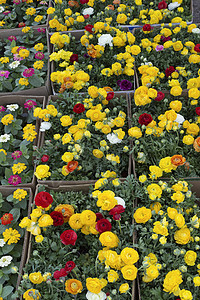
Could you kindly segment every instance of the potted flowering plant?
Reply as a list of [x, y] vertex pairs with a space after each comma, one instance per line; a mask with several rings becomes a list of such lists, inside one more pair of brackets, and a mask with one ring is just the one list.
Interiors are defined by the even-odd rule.
[[40, 28], [36, 30], [30, 29], [30, 27], [26, 27], [22, 29], [21, 35], [17, 36], [13, 36], [8, 34], [0, 34], [0, 36], [3, 40], [3, 46], [1, 54], [0, 63], [0, 90], [2, 95], [9, 92], [16, 93], [23, 93], [43, 95], [47, 95], [49, 92], [49, 83], [47, 74], [48, 70], [48, 61], [47, 40], [45, 30], [45, 28]]
[[24, 232], [18, 225], [19, 220], [23, 217], [30, 214], [32, 198], [32, 192], [30, 188], [19, 189], [11, 187], [10, 188], [0, 187], [0, 259], [1, 275], [0, 294], [0, 298], [8, 300], [13, 299], [14, 290], [17, 289], [21, 279], [21, 275], [24, 265], [27, 253], [28, 237], [28, 232]]
[[[23, 218], [19, 225], [32, 233], [35, 237], [32, 236], [32, 247], [29, 260], [26, 265], [23, 279], [16, 295], [22, 295], [26, 299], [36, 296], [48, 299], [53, 295], [54, 299], [71, 299], [72, 295], [81, 299], [117, 299], [130, 299], [132, 296], [131, 287], [137, 275], [137, 269], [135, 265], [139, 258], [137, 251], [133, 249], [132, 215], [133, 205], [132, 201], [133, 183], [132, 185], [133, 178], [129, 177], [123, 184], [116, 185], [115, 181], [109, 182], [103, 178], [98, 181], [95, 185], [95, 191], [86, 194], [79, 191], [74, 192], [72, 187], [62, 187], [55, 189], [37, 185], [35, 201], [36, 208], [31, 212], [31, 219]], [[133, 287], [133, 298], [136, 290]], [[49, 249], [51, 249], [51, 255], [49, 258]], [[105, 199], [109, 204], [105, 205]], [[110, 248], [102, 248], [106, 246]], [[33, 221], [35, 225], [32, 226]]]
[[[198, 35], [200, 30], [195, 24], [187, 25], [186, 22], [181, 22], [179, 27], [172, 27], [168, 28], [166, 27], [152, 27], [146, 23], [140, 31], [139, 29], [135, 30], [136, 42], [140, 43], [141, 51], [141, 55], [136, 58], [136, 67], [139, 73], [139, 85], [153, 87], [159, 90], [170, 90], [170, 93], [174, 96], [181, 96], [182, 90], [194, 88], [199, 88], [198, 79], [199, 76], [198, 71], [198, 62], [200, 58], [199, 53], [199, 40]], [[176, 55], [176, 60], [174, 60], [174, 55]]]
[[[47, 16], [46, 12], [48, 8], [49, 2], [50, 1], [33, 1], [32, 0], [31, 5], [29, 0], [21, 1], [23, 0], [12, 0], [14, 1], [3, 0], [2, 2], [1, 0], [0, 13], [0, 22], [1, 30], [20, 28], [27, 26], [38, 26], [45, 25], [47, 22]], [[15, 33], [19, 30], [14, 30]]]
[[0, 140], [0, 179], [1, 185], [20, 185], [33, 187], [35, 179], [33, 175], [34, 171], [33, 162], [33, 147], [37, 145], [38, 141], [39, 122], [33, 115], [33, 107], [42, 105], [44, 101], [44, 97], [35, 97], [19, 96], [14, 96], [0, 97], [0, 133], [1, 131]]
[[140, 183], [137, 184], [134, 195], [140, 199], [139, 207], [135, 211], [134, 215], [135, 225], [134, 229], [137, 230], [138, 244], [138, 251], [140, 255], [140, 259], [139, 263], [140, 267], [139, 275], [140, 287], [140, 295], [139, 299], [145, 300], [150, 298], [163, 299], [197, 299], [199, 294], [200, 279], [199, 275], [200, 271], [199, 244], [199, 236], [198, 238], [200, 209], [196, 197], [191, 191], [188, 182], [184, 180], [175, 180], [172, 176], [169, 182], [160, 181], [156, 183], [150, 180], [143, 174], [139, 178]]
[[85, 92], [89, 85], [96, 85], [99, 87], [110, 85], [113, 90], [129, 91], [134, 89], [134, 56], [137, 56], [140, 52], [140, 47], [134, 44], [135, 38], [132, 33], [121, 31], [105, 23], [101, 24], [97, 23], [86, 29], [85, 34], [80, 37], [71, 36], [71, 33], [65, 34], [55, 33], [50, 37], [50, 41], [54, 46], [53, 52], [50, 56], [50, 60], [52, 63], [52, 70], [50, 78], [53, 83], [53, 87], [56, 93], [61, 93], [66, 90], [78, 91]]
[[[98, 179], [103, 174], [107, 177], [126, 177], [129, 171], [128, 166], [130, 161], [128, 153], [129, 149], [129, 142], [127, 138], [129, 112], [127, 115], [127, 98], [123, 96], [115, 97], [113, 92], [108, 92], [109, 100], [100, 101], [97, 92], [97, 98], [89, 98], [84, 95], [74, 94], [66, 94], [61, 97], [54, 96], [50, 98], [49, 104], [44, 110], [38, 109], [34, 110], [34, 115], [42, 119], [40, 130], [42, 132], [40, 148], [35, 150], [36, 162], [36, 169], [35, 174], [38, 180], [48, 180], [48, 184], [52, 185], [54, 181], [69, 184], [81, 183], [81, 181], [85, 181]], [[107, 172], [108, 169], [112, 169], [112, 172]]]

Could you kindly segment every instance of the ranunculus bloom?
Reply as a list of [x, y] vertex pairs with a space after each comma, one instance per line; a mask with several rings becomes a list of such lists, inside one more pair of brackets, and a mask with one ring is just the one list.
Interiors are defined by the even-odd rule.
[[74, 171], [78, 166], [78, 162], [76, 161], [71, 161], [67, 164], [66, 168], [68, 173], [69, 172], [70, 173]]
[[88, 14], [83, 16], [85, 17], [83, 18], [87, 19], [91, 16]]
[[171, 75], [174, 71], [175, 73], [175, 68], [172, 66], [168, 67], [165, 71], [166, 77], [172, 76]]
[[196, 44], [198, 45], [195, 45], [194, 49], [196, 52], [200, 52], [200, 44]]
[[60, 278], [61, 277], [65, 277], [67, 274], [66, 270], [63, 268], [62, 269], [55, 271], [53, 275], [54, 278], [57, 282]]
[[153, 119], [151, 115], [146, 113], [143, 114], [139, 116], [139, 121], [138, 119], [139, 124], [147, 126]]
[[59, 226], [63, 225], [64, 221], [64, 219], [62, 213], [61, 213], [57, 211], [52, 211], [50, 214], [50, 215], [53, 220], [53, 226]]
[[165, 1], [162, 1], [158, 3], [158, 8], [159, 10], [164, 9], [166, 9], [168, 5], [167, 4]]
[[52, 205], [53, 200], [52, 196], [47, 192], [43, 192], [43, 191], [39, 193], [38, 193], [35, 198], [35, 204], [36, 206], [40, 206], [44, 208], [47, 208], [51, 203]]
[[165, 36], [161, 36], [161, 41], [164, 43], [172, 39], [171, 38], [170, 36], [166, 37]]
[[49, 160], [49, 156], [47, 155], [43, 155], [41, 159], [42, 162], [47, 162]]
[[125, 91], [126, 90], [131, 90], [132, 88], [132, 83], [130, 81], [126, 80], [121, 80], [123, 81], [120, 81], [119, 85], [120, 89]]
[[156, 101], [160, 101], [164, 99], [165, 95], [163, 92], [159, 91], [157, 93], [157, 97], [153, 99]]
[[119, 220], [121, 219], [121, 215], [119, 215], [125, 211], [125, 210], [123, 206], [121, 205], [117, 205], [112, 209], [110, 210], [109, 215], [112, 215], [114, 220]]
[[72, 261], [68, 261], [65, 266], [65, 269], [68, 275], [76, 266], [76, 264]]
[[79, 103], [78, 103], [74, 106], [73, 111], [73, 112], [78, 113], [78, 114], [84, 112], [85, 110], [85, 108], [83, 104]]
[[151, 31], [151, 25], [149, 24], [145, 24], [142, 29], [144, 30], [142, 31]]
[[185, 164], [186, 160], [186, 158], [181, 155], [175, 155], [171, 157], [171, 163], [176, 166], [181, 166]]
[[92, 29], [94, 26], [92, 25], [86, 25], [85, 28], [85, 30], [91, 33], [93, 32]]
[[85, 4], [89, 2], [89, 0], [80, 0], [81, 5], [82, 4]]
[[78, 54], [72, 54], [70, 58], [70, 62], [73, 63], [74, 61], [78, 62]]
[[103, 219], [103, 215], [100, 213], [96, 213], [96, 221], [99, 221], [97, 220]]
[[200, 107], [197, 107], [195, 108], [196, 114], [200, 116]]
[[63, 244], [66, 245], [70, 245], [68, 244], [75, 245], [75, 243], [77, 239], [77, 235], [75, 231], [73, 230], [67, 230], [65, 231], [60, 235], [60, 239]]
[[114, 92], [110, 91], [112, 92], [108, 92], [107, 95], [106, 100], [109, 101], [112, 99], [113, 99], [114, 95]]
[[97, 221], [96, 225], [95, 229], [96, 227], [96, 229], [100, 234], [106, 231], [111, 231], [112, 227], [111, 223], [106, 219], [101, 219]]
[[13, 215], [10, 213], [5, 213], [1, 218], [1, 223], [2, 225], [6, 225], [11, 224], [11, 222], [13, 219]]

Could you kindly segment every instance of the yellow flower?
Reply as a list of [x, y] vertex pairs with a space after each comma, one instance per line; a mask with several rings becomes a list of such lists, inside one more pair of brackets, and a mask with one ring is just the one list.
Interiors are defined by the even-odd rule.
[[8, 245], [10, 245], [14, 243], [16, 243], [20, 240], [20, 236], [21, 236], [17, 230], [16, 229], [8, 228], [10, 229], [6, 229], [3, 233], [3, 238], [6, 243], [8, 240]]
[[44, 237], [41, 235], [37, 235], [36, 237], [35, 235], [35, 240], [37, 243], [41, 243], [43, 241]]
[[98, 294], [98, 292], [99, 294], [102, 288], [101, 283], [101, 281], [97, 278], [87, 278], [86, 281], [86, 286], [88, 290], [92, 293]]
[[108, 282], [111, 282], [112, 283], [117, 281], [119, 277], [118, 273], [116, 271], [112, 270], [111, 269], [108, 273]]
[[194, 266], [195, 264], [195, 263], [197, 256], [196, 252], [195, 252], [191, 250], [190, 250], [186, 252], [184, 258], [185, 263], [190, 266]]
[[74, 156], [74, 154], [70, 152], [65, 152], [62, 156], [62, 160], [68, 163], [69, 162], [73, 160]]
[[174, 237], [175, 240], [177, 244], [185, 245], [186, 244], [190, 241], [191, 238], [190, 231], [187, 227], [184, 227], [179, 230], [175, 232]]
[[185, 224], [185, 220], [183, 215], [178, 213], [178, 215], [177, 213], [174, 219], [176, 224], [178, 228], [182, 228]]
[[152, 279], [150, 280], [155, 279], [159, 276], [159, 272], [156, 266], [154, 265], [150, 265], [146, 270], [146, 275]]
[[64, 223], [68, 222], [70, 218], [74, 213], [74, 209], [72, 205], [68, 204], [59, 204], [55, 209], [55, 211], [57, 211], [61, 213], [62, 213], [64, 221]]
[[83, 225], [91, 226], [92, 225], [96, 222], [96, 214], [90, 210], [85, 210], [81, 213], [80, 218], [80, 220]]
[[65, 289], [67, 292], [72, 294], [73, 295], [77, 295], [77, 294], [82, 292], [83, 287], [81, 282], [79, 280], [75, 279], [68, 279], [65, 283]]
[[134, 214], [133, 216], [136, 222], [139, 223], [145, 223], [149, 220], [150, 220], [152, 215], [151, 210], [152, 209], [147, 209], [147, 208], [143, 206], [143, 207], [137, 209]]
[[129, 289], [129, 284], [127, 283], [123, 284], [121, 284], [119, 288], [119, 291], [122, 295], [122, 293], [126, 293]]
[[33, 69], [34, 68], [39, 70], [42, 69], [44, 65], [44, 61], [40, 61], [42, 60], [38, 61], [35, 61], [33, 65]]
[[194, 141], [194, 138], [190, 135], [185, 135], [183, 138], [183, 143], [187, 145], [192, 145]]
[[28, 86], [29, 84], [28, 79], [26, 78], [20, 78], [19, 80], [19, 84], [22, 85]]
[[162, 169], [157, 166], [153, 166], [155, 165], [151, 166], [150, 165], [149, 169], [151, 173], [149, 175], [151, 179], [156, 179], [160, 177], [162, 177], [163, 172]]
[[180, 191], [178, 191], [172, 195], [171, 198], [173, 200], [177, 202], [178, 204], [184, 201], [185, 197], [185, 195]]
[[183, 289], [183, 290], [180, 291], [179, 295], [181, 299], [182, 300], [190, 300], [194, 299], [191, 292], [188, 290]]
[[82, 228], [83, 224], [82, 224], [80, 216], [82, 215], [79, 213], [75, 213], [77, 214], [74, 214], [70, 217], [69, 222], [70, 227], [75, 230], [77, 230], [81, 228]]
[[93, 151], [93, 155], [97, 158], [102, 158], [104, 155], [105, 154], [101, 151], [97, 149], [94, 149]]
[[25, 33], [29, 32], [31, 28], [27, 26], [26, 26], [22, 28], [22, 32]]
[[179, 285], [183, 282], [181, 272], [178, 270], [173, 270], [169, 272], [168, 272], [166, 276], [165, 277], [163, 285], [164, 291], [170, 293], [176, 293], [179, 289]]
[[151, 200], [155, 200], [156, 198], [160, 198], [162, 194], [162, 189], [159, 185], [155, 184], [151, 184], [149, 185], [148, 185], [147, 189], [149, 196], [149, 197]]
[[182, 88], [179, 86], [173, 86], [170, 91], [170, 94], [174, 96], [180, 96], [182, 93]]
[[197, 276], [193, 278], [193, 280], [195, 287], [196, 287], [200, 286], [200, 276]]
[[124, 14], [118, 14], [117, 17], [116, 22], [117, 20], [117, 23], [121, 24], [125, 24], [127, 20], [127, 16]]
[[21, 173], [27, 168], [25, 164], [23, 163], [16, 163], [18, 164], [13, 164], [12, 169], [13, 174], [20, 174]]
[[41, 273], [39, 272], [33, 272], [35, 273], [30, 273], [29, 275], [29, 279], [32, 283], [37, 284], [39, 284], [43, 282], [43, 277]]
[[67, 133], [65, 133], [62, 138], [62, 144], [64, 145], [70, 143], [71, 139], [71, 134]]
[[53, 14], [55, 12], [55, 8], [51, 7], [50, 6], [47, 10], [47, 14]]
[[147, 179], [146, 175], [142, 175], [140, 176], [139, 177], [139, 181], [142, 183], [144, 183]]
[[41, 295], [38, 290], [34, 289], [29, 289], [23, 294], [23, 298], [26, 300], [31, 300], [35, 299], [37, 300], [41, 299]]
[[34, 15], [36, 13], [36, 9], [32, 7], [30, 8], [28, 8], [25, 13], [27, 14], [25, 15]]
[[113, 233], [109, 231], [105, 231], [107, 232], [103, 232], [100, 236], [99, 239], [102, 245], [110, 248], [113, 248], [118, 246], [119, 240], [116, 234]]
[[4, 116], [1, 120], [2, 124], [5, 125], [11, 124], [14, 119], [14, 118], [12, 114], [8, 114]]
[[47, 165], [40, 165], [36, 167], [36, 171], [35, 171], [34, 175], [40, 180], [44, 178], [46, 178], [52, 175], [51, 174], [49, 171], [49, 166]]
[[13, 194], [13, 198], [14, 198], [20, 201], [26, 197], [27, 193], [28, 192], [23, 189], [18, 189], [16, 190], [15, 190]]
[[139, 256], [137, 251], [132, 248], [127, 247], [122, 250], [120, 255], [122, 259], [125, 264], [130, 264], [128, 265], [136, 263], [139, 259]]
[[142, 135], [142, 133], [139, 127], [131, 127], [128, 131], [129, 136], [137, 138], [137, 139], [141, 137]]
[[39, 227], [47, 227], [53, 225], [53, 220], [50, 215], [46, 214], [44, 214], [39, 218], [38, 223]]
[[166, 157], [160, 160], [159, 165], [159, 166], [163, 171], [168, 173], [171, 172], [171, 171], [176, 169], [177, 167], [171, 163], [171, 157], [167, 156], [169, 157]]
[[134, 280], [137, 276], [137, 271], [138, 271], [136, 267], [133, 265], [124, 265], [126, 266], [122, 267], [121, 271], [124, 279], [129, 280]]
[[167, 210], [168, 215], [170, 219], [174, 220], [175, 218], [178, 213], [178, 211], [174, 208], [168, 207]]
[[7, 153], [4, 149], [0, 149], [0, 152], [3, 152], [6, 156], [7, 154]]
[[100, 206], [102, 210], [107, 210], [109, 211], [117, 205], [117, 200], [115, 198], [115, 193], [109, 190], [105, 190], [107, 191], [103, 191], [103, 192], [98, 194], [98, 198], [97, 205], [99, 208]]
[[23, 228], [27, 227], [31, 225], [31, 221], [28, 217], [24, 217], [19, 224], [20, 227]]

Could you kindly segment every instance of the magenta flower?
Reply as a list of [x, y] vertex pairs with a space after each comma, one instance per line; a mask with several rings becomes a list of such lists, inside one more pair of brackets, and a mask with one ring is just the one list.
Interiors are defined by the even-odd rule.
[[6, 11], [2, 13], [5, 15], [7, 15], [12, 12], [10, 11]]
[[14, 59], [15, 61], [19, 61], [23, 60], [22, 56], [21, 58], [19, 54], [14, 54]]
[[12, 42], [14, 39], [16, 42], [17, 38], [14, 36], [12, 35], [8, 37], [8, 40]]
[[8, 178], [8, 183], [15, 186], [21, 183], [21, 177], [18, 175], [11, 175], [9, 179]]
[[5, 77], [7, 79], [10, 73], [9, 71], [0, 71], [0, 75], [1, 77]]
[[13, 3], [17, 5], [21, 3], [21, 0], [13, 0]]
[[45, 33], [45, 28], [38, 28], [37, 31], [41, 33]]
[[6, 110], [6, 108], [5, 107], [0, 105], [0, 112], [2, 112]]
[[30, 99], [31, 100], [27, 100], [24, 104], [24, 107], [29, 110], [31, 110], [33, 106], [36, 106], [38, 104], [36, 102]]
[[35, 54], [35, 58], [41, 60], [45, 57], [44, 56], [43, 52], [38, 52]]
[[164, 46], [162, 45], [157, 45], [155, 49], [157, 52], [162, 51], [164, 48]]
[[17, 150], [15, 151], [11, 154], [11, 155], [14, 160], [16, 160], [18, 157], [19, 159], [22, 154], [22, 152], [18, 150]]
[[119, 86], [121, 90], [131, 90], [132, 88], [132, 83], [130, 81], [126, 80], [123, 80], [119, 82]]
[[25, 69], [23, 73], [23, 76], [26, 77], [32, 77], [30, 76], [34, 75], [34, 69], [32, 68], [27, 68], [29, 69]]

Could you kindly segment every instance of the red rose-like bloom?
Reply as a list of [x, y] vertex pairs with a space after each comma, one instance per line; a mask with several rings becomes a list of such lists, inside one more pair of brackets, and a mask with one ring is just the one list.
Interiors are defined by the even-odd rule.
[[53, 200], [52, 196], [47, 192], [41, 192], [37, 194], [35, 198], [35, 202], [36, 206], [40, 206], [44, 208], [47, 208], [51, 203], [52, 205]]
[[200, 116], [200, 107], [197, 107], [195, 108], [196, 114]]
[[151, 115], [146, 113], [143, 114], [139, 116], [139, 121], [138, 119], [139, 124], [147, 126], [153, 119]]
[[142, 31], [151, 31], [151, 27], [152, 28], [150, 24], [145, 24], [142, 29], [144, 30]]
[[165, 70], [166, 77], [169, 77], [175, 70], [176, 69], [172, 66], [171, 66]]
[[112, 99], [113, 99], [114, 95], [114, 92], [112, 91], [110, 92], [108, 92], [107, 95], [106, 100], [109, 101]]
[[81, 5], [82, 4], [85, 4], [89, 2], [89, 0], [80, 0]]
[[125, 208], [121, 205], [117, 205], [112, 209], [110, 210], [109, 215], [112, 215], [114, 220], [119, 220], [121, 219], [121, 215], [119, 215], [125, 211]]
[[163, 92], [159, 91], [157, 93], [157, 97], [153, 100], [156, 101], [160, 101], [164, 99], [165, 95]]
[[65, 269], [68, 275], [76, 266], [76, 264], [72, 261], [68, 261], [65, 266]]
[[74, 171], [78, 166], [78, 162], [76, 161], [71, 161], [67, 164], [66, 168], [68, 173], [70, 173]]
[[42, 162], [47, 162], [49, 160], [49, 156], [47, 155], [43, 155], [41, 159]]
[[77, 241], [77, 235], [75, 231], [71, 230], [67, 230], [65, 231], [60, 235], [60, 239], [63, 244], [66, 245], [70, 245], [68, 244], [75, 245], [76, 239]]
[[196, 52], [200, 52], [200, 44], [196, 44], [198, 45], [195, 45], [194, 49]]
[[79, 103], [75, 105], [73, 109], [73, 112], [78, 113], [78, 114], [84, 112], [85, 110], [85, 108], [83, 104]]
[[100, 234], [106, 231], [111, 231], [112, 227], [111, 223], [106, 219], [99, 219], [101, 220], [97, 221], [96, 227], [95, 227], [96, 229]]
[[99, 221], [97, 220], [103, 219], [103, 215], [100, 213], [96, 213], [96, 221]]
[[88, 14], [87, 14], [83, 16], [85, 17], [83, 18], [87, 19], [91, 16]]
[[84, 29], [90, 33], [94, 32], [92, 30], [94, 26], [92, 25], [87, 25], [83, 28], [86, 28]]
[[11, 224], [11, 222], [13, 219], [13, 215], [9, 213], [5, 213], [1, 218], [1, 223], [2, 225], [6, 225]]
[[66, 270], [63, 268], [62, 269], [55, 271], [53, 275], [54, 278], [57, 282], [60, 278], [61, 277], [65, 277], [67, 274]]
[[70, 62], [73, 63], [74, 61], [78, 62], [78, 54], [72, 54], [70, 58]]
[[60, 226], [64, 223], [64, 219], [62, 213], [57, 211], [52, 211], [50, 214], [50, 215], [53, 220], [53, 226]]
[[168, 5], [167, 4], [165, 1], [160, 1], [162, 2], [158, 3], [158, 8], [159, 10], [167, 8]]
[[18, 25], [19, 28], [24, 27], [25, 27], [26, 24], [24, 22], [20, 22]]

